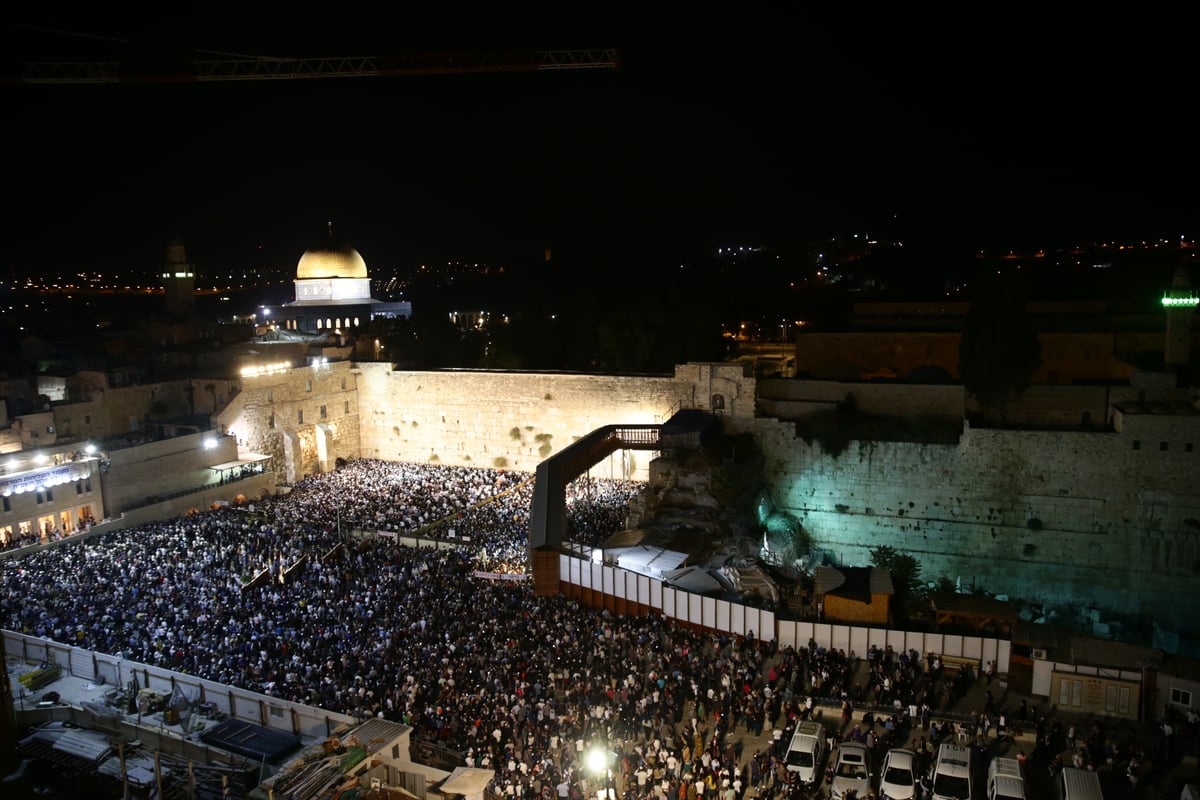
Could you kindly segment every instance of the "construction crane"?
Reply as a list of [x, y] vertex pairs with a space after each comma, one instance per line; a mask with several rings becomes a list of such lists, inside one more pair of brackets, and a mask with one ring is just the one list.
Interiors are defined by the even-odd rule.
[[107, 84], [279, 80], [497, 72], [594, 69], [617, 71], [620, 67], [619, 52], [614, 49], [575, 50], [562, 49], [480, 53], [455, 53], [422, 55], [304, 58], [256, 57], [167, 61], [136, 61], [24, 62], [16, 82], [27, 84]]

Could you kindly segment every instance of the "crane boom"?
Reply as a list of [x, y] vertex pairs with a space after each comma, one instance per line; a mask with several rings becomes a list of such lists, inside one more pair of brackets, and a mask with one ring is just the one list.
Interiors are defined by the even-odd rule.
[[19, 81], [28, 84], [102, 84], [236, 81], [360, 77], [588, 69], [619, 70], [619, 53], [614, 49], [590, 50], [546, 50], [481, 53], [313, 58], [271, 58], [140, 62], [95, 61], [91, 62], [39, 62], [23, 64]]

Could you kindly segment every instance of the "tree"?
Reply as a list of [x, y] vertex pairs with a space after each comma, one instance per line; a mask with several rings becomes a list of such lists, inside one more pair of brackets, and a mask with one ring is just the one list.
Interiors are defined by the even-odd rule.
[[894, 591], [895, 618], [903, 619], [914, 606], [914, 601], [919, 600], [924, 592], [920, 581], [921, 565], [912, 555], [899, 553], [892, 546], [882, 545], [871, 551], [871, 562], [873, 566], [890, 571]]
[[1026, 388], [1033, 373], [1042, 365], [1041, 344], [1026, 310], [1025, 301], [1010, 279], [991, 276], [975, 286], [974, 299], [965, 317], [959, 350], [959, 373], [965, 389], [986, 408], [996, 413], [1003, 423], [1008, 404]]

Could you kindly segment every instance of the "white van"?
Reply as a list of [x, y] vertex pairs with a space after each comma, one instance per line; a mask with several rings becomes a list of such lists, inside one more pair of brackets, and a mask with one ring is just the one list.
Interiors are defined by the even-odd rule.
[[821, 723], [813, 721], [801, 721], [793, 735], [786, 756], [786, 769], [797, 773], [800, 780], [808, 785], [817, 781], [824, 761], [827, 755], [827, 743], [826, 730]]
[[1064, 767], [1054, 781], [1057, 800], [1104, 800], [1099, 777], [1094, 771], [1073, 767]]
[[996, 757], [989, 763], [986, 791], [986, 800], [1026, 800], [1025, 784], [1020, 762], [1016, 758]]
[[933, 779], [932, 796], [934, 800], [973, 800], [973, 764], [972, 751], [967, 747], [944, 742], [939, 748]]

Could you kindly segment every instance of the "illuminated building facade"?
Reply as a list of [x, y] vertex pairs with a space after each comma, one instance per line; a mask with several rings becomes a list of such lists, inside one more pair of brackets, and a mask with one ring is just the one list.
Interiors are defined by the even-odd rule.
[[49, 542], [84, 531], [105, 517], [100, 474], [104, 463], [103, 455], [92, 446], [71, 445], [53, 449], [21, 450], [0, 456], [0, 548], [40, 542]]

